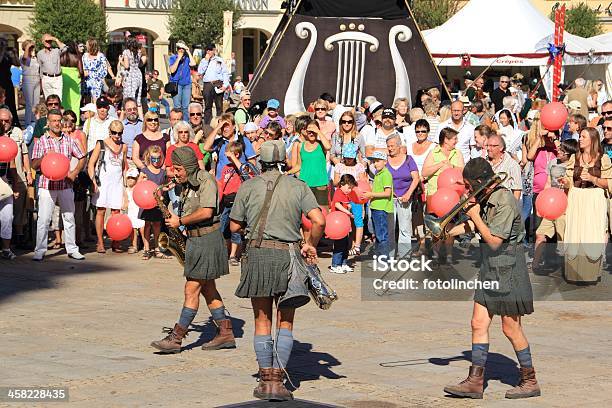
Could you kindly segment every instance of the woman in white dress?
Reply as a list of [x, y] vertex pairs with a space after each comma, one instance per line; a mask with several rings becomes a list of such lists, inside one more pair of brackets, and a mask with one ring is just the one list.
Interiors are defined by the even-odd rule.
[[[94, 194], [92, 198], [92, 203], [97, 209], [96, 213], [97, 253], [106, 253], [103, 240], [104, 222], [106, 208], [110, 208], [113, 215], [120, 212], [123, 206], [124, 191], [123, 172], [126, 166], [127, 145], [122, 143], [123, 125], [119, 120], [114, 120], [109, 127], [109, 137], [97, 143], [92, 153], [88, 166], [88, 173], [93, 182]], [[119, 242], [113, 240], [112, 245], [113, 252], [122, 252]]]

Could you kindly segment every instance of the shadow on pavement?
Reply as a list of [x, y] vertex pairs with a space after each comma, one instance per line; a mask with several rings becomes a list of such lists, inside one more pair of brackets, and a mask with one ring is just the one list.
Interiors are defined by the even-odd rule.
[[341, 362], [329, 353], [311, 351], [313, 347], [311, 343], [304, 343], [294, 340], [292, 352], [287, 369], [291, 380], [295, 388], [291, 387], [291, 383], [287, 383], [288, 389], [294, 390], [300, 387], [302, 381], [312, 381], [324, 377], [328, 379], [338, 379], [346, 377], [334, 373], [330, 368], [341, 365]]
[[59, 288], [62, 278], [73, 275], [113, 272], [119, 269], [97, 261], [85, 260], [79, 261], [68, 258], [64, 249], [56, 252], [49, 251], [42, 262], [32, 261], [32, 253], [21, 254], [14, 261], [0, 260], [0, 303], [7, 301], [8, 299], [21, 293], [47, 289]]
[[[517, 363], [512, 359], [498, 353], [488, 353], [485, 372], [485, 389], [487, 381], [492, 380], [500, 381], [504, 384], [514, 386], [518, 383], [519, 377], [519, 371]], [[459, 361], [463, 360], [471, 362], [471, 350], [462, 351], [462, 356], [456, 356], [448, 358], [429, 358], [429, 363], [436, 365], [447, 365], [453, 361]]]

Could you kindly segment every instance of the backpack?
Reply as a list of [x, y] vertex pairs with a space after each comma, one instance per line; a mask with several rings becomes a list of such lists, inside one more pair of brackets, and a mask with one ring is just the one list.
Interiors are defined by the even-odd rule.
[[247, 122], [251, 122], [252, 121], [252, 117], [248, 110], [245, 109], [245, 108], [237, 106], [238, 107], [231, 107], [226, 110], [225, 113], [230, 113], [234, 115], [235, 116], [237, 111], [242, 111], [246, 114], [247, 120]]

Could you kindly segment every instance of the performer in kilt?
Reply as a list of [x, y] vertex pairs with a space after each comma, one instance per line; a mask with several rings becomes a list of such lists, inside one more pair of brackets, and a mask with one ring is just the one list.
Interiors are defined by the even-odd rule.
[[172, 156], [175, 178], [182, 186], [178, 215], [174, 214], [164, 222], [170, 229], [185, 226], [188, 238], [186, 244], [184, 272], [186, 279], [184, 304], [178, 321], [168, 336], [161, 340], [152, 342], [151, 346], [165, 353], [180, 353], [181, 343], [198, 311], [200, 294], [203, 295], [217, 327], [217, 334], [212, 340], [202, 346], [202, 350], [213, 350], [235, 348], [235, 342], [231, 321], [226, 315], [224, 305], [214, 280], [229, 273], [227, 250], [220, 230], [218, 196], [217, 184], [213, 176], [207, 172], [199, 169], [197, 157], [191, 147], [178, 147], [173, 151]]
[[[249, 241], [245, 255], [241, 263], [241, 279], [235, 294], [240, 298], [251, 298], [255, 322], [254, 347], [259, 367], [260, 382], [253, 392], [256, 398], [271, 400], [293, 400], [291, 392], [286, 389], [283, 382], [286, 367], [291, 353], [293, 342], [292, 334], [295, 308], [276, 307], [276, 341], [272, 340], [273, 303], [287, 291], [289, 278], [303, 262], [316, 263], [317, 258], [316, 247], [324, 229], [325, 221], [314, 195], [309, 187], [301, 180], [282, 174], [278, 168], [285, 163], [286, 151], [283, 141], [267, 141], [262, 144], [260, 154], [262, 174], [243, 183], [238, 192], [230, 216], [230, 228], [232, 232], [246, 231]], [[312, 222], [311, 234], [300, 250], [299, 243], [302, 238], [300, 231], [302, 213]]]
[[[472, 364], [467, 378], [459, 384], [445, 387], [444, 391], [455, 396], [474, 398], [482, 398], [483, 392], [485, 365], [489, 348], [489, 328], [494, 315], [501, 316], [503, 333], [511, 342], [520, 365], [520, 380], [517, 386], [506, 392], [506, 398], [513, 399], [540, 396], [540, 389], [535, 376], [529, 344], [523, 332], [521, 321], [522, 316], [533, 312], [533, 297], [522, 243], [525, 233], [520, 211], [517, 201], [511, 191], [498, 185], [494, 185], [485, 190], [482, 205], [475, 204], [466, 211], [471, 220], [453, 228], [449, 234], [455, 236], [472, 231], [480, 233], [482, 260], [479, 273], [479, 281], [499, 282], [499, 289], [492, 290], [476, 289], [471, 323], [472, 329]], [[495, 175], [490, 165], [483, 157], [469, 160], [463, 171], [463, 177], [469, 191], [475, 191]]]

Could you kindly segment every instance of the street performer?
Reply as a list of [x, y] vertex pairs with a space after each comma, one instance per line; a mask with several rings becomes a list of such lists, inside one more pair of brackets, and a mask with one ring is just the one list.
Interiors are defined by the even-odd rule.
[[[255, 321], [254, 348], [259, 367], [260, 381], [253, 394], [256, 398], [267, 400], [292, 400], [293, 396], [283, 383], [285, 370], [291, 354], [293, 343], [292, 331], [295, 311], [294, 307], [278, 307], [278, 302], [288, 289], [290, 274], [296, 273], [294, 268], [304, 265], [302, 257], [311, 265], [317, 262], [316, 247], [324, 229], [325, 221], [314, 195], [309, 187], [301, 180], [282, 174], [280, 170], [286, 159], [286, 149], [282, 140], [265, 141], [260, 148], [261, 175], [244, 182], [237, 193], [230, 215], [230, 228], [233, 233], [246, 231], [248, 240], [246, 255], [241, 264], [241, 279], [235, 294], [240, 298], [251, 298]], [[300, 232], [301, 218], [303, 214], [312, 222], [311, 234], [300, 250], [299, 243], [302, 238]], [[272, 340], [273, 301], [277, 301], [276, 322], [276, 341]]]
[[[468, 232], [478, 232], [481, 237], [481, 249], [482, 259], [479, 274], [479, 281], [498, 282], [498, 289], [477, 289], [474, 298], [474, 305], [471, 323], [472, 331], [472, 364], [467, 378], [459, 384], [445, 387], [443, 391], [455, 396], [481, 399], [483, 395], [485, 365], [489, 348], [489, 328], [494, 315], [501, 316], [503, 333], [511, 342], [520, 365], [520, 380], [517, 386], [507, 391], [505, 397], [511, 399], [534, 397], [540, 395], [540, 389], [535, 376], [529, 344], [522, 329], [521, 320], [522, 316], [533, 312], [533, 297], [522, 243], [525, 233], [520, 210], [512, 192], [496, 183], [486, 188], [481, 197], [482, 209], [478, 202], [467, 209], [468, 222], [453, 227], [449, 235], [456, 236]], [[469, 192], [476, 191], [495, 175], [489, 162], [483, 158], [477, 158], [469, 161], [463, 169], [463, 178]]]
[[161, 340], [152, 342], [150, 345], [164, 353], [180, 353], [181, 343], [198, 311], [200, 294], [203, 294], [217, 329], [216, 337], [202, 346], [202, 350], [216, 350], [236, 347], [231, 321], [226, 315], [224, 305], [214, 280], [229, 273], [227, 250], [220, 230], [219, 215], [219, 205], [217, 184], [213, 176], [199, 168], [196, 155], [190, 147], [185, 146], [176, 148], [171, 155], [176, 180], [182, 187], [178, 215], [173, 213], [165, 222], [169, 228], [185, 227], [188, 238], [186, 243], [184, 273], [186, 279], [184, 304], [178, 321], [168, 336]]

